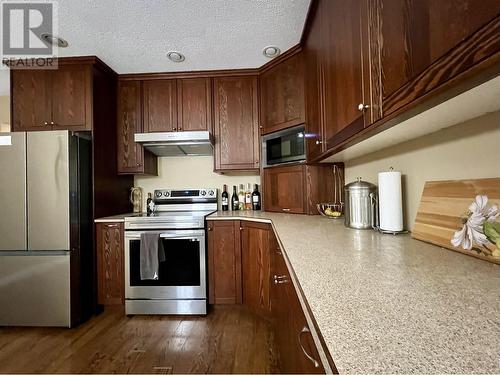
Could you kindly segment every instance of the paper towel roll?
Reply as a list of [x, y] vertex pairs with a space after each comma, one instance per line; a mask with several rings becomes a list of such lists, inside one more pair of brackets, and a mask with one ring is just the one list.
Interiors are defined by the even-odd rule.
[[401, 178], [401, 172], [397, 171], [390, 171], [388, 172], [380, 172], [378, 175], [379, 210], [379, 225], [382, 230], [393, 231], [403, 231], [403, 225], [402, 201]]

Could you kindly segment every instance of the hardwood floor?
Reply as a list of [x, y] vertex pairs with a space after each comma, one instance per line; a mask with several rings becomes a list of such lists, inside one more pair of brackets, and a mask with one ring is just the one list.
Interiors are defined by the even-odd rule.
[[0, 328], [0, 373], [264, 373], [277, 372], [277, 352], [274, 345], [274, 336], [269, 323], [251, 312], [243, 306], [216, 306], [207, 317], [124, 316], [122, 307], [107, 308], [105, 312], [74, 329], [51, 328]]

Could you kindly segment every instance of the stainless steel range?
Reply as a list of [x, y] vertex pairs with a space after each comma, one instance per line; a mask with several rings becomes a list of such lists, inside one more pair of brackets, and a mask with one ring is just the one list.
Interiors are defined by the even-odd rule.
[[[217, 189], [213, 188], [175, 190], [171, 189], [155, 190], [154, 197], [156, 211], [153, 215], [141, 214], [125, 218], [125, 309], [127, 315], [142, 314], [206, 314], [207, 308], [206, 246], [205, 233], [205, 216], [217, 210]], [[159, 233], [167, 260], [160, 262], [157, 280], [140, 280], [140, 247], [141, 235], [145, 232], [154, 232]]]

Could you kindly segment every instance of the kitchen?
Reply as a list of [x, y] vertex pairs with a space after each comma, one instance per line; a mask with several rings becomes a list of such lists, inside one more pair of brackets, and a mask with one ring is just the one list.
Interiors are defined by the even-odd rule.
[[56, 3], [58, 31], [43, 38], [58, 54], [56, 69], [0, 69], [0, 156], [2, 211], [0, 218], [0, 372], [11, 373], [440, 373], [500, 373], [499, 171], [500, 105], [500, 6], [498, 1], [292, 0], [216, 2], [205, 0], [188, 2], [162, 1], [139, 5], [133, 2]]

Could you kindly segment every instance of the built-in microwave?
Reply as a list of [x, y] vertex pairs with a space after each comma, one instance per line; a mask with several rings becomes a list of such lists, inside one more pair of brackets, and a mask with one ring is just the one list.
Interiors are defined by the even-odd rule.
[[263, 166], [265, 167], [288, 163], [295, 162], [305, 161], [306, 157], [306, 148], [305, 129], [303, 125], [294, 127], [266, 135], [262, 137], [262, 150]]

